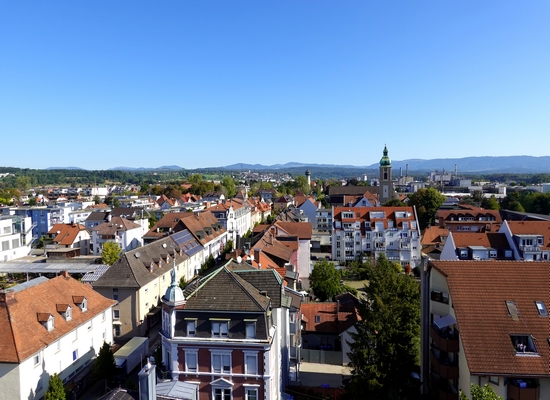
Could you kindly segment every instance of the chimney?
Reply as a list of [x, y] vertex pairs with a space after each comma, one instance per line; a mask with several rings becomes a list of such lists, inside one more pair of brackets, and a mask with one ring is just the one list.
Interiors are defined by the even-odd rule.
[[71, 276], [69, 275], [68, 271], [64, 270], [66, 271], [61, 271], [61, 276], [62, 276], [67, 279]]
[[138, 374], [139, 386], [139, 400], [156, 400], [156, 374], [155, 365], [151, 363], [154, 360], [149, 359], [147, 363]]
[[5, 306], [11, 304], [15, 302], [15, 292], [11, 289], [6, 289], [2, 291], [0, 291], [0, 306]]

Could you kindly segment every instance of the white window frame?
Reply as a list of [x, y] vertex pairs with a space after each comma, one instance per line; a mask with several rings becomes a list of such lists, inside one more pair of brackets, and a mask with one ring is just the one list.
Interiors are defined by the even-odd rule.
[[[245, 335], [246, 339], [255, 339], [256, 337], [256, 321], [245, 321]], [[251, 332], [249, 332], [249, 329], [251, 329]]]
[[[256, 376], [259, 375], [258, 364], [258, 351], [243, 351], [244, 359], [244, 370], [245, 375], [252, 375]], [[248, 368], [247, 358], [252, 358], [254, 359], [255, 371], [249, 371]]]
[[[198, 373], [198, 349], [185, 349], [185, 372], [192, 373]], [[191, 366], [190, 359], [189, 361], [190, 356], [194, 356], [194, 367]]]
[[[210, 350], [211, 354], [211, 373], [218, 375], [227, 375], [231, 374], [232, 370], [232, 351]], [[220, 369], [216, 371], [214, 361], [215, 357], [220, 357]], [[229, 363], [224, 363], [224, 359]]]
[[120, 318], [120, 310], [113, 310], [113, 320], [118, 321]]
[[[229, 323], [230, 322], [226, 320], [224, 321], [215, 320], [217, 321], [211, 321], [211, 336], [214, 338], [224, 338], [228, 337]], [[223, 328], [225, 325], [225, 333]]]
[[[231, 400], [233, 399], [232, 394], [232, 388], [220, 387], [213, 387], [212, 392], [212, 398], [215, 400], [226, 400], [226, 395], [225, 391], [229, 391], [229, 399]], [[216, 392], [217, 391], [221, 391], [220, 392], [219, 396]]]
[[[197, 320], [195, 319], [186, 319], [186, 333], [187, 337], [195, 337], [196, 333], [197, 324]], [[192, 326], [192, 330], [191, 328]]]
[[[258, 394], [259, 389], [259, 385], [251, 385], [245, 384], [243, 385], [245, 392], [245, 400], [259, 400], [259, 392]], [[249, 395], [249, 391], [255, 392], [255, 397], [250, 397]]]
[[41, 361], [41, 356], [40, 352], [33, 356], [33, 364], [35, 367], [39, 365], [40, 365]]

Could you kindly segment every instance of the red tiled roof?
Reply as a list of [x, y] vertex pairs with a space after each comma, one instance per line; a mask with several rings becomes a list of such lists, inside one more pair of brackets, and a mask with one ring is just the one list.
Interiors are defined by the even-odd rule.
[[[542, 301], [550, 308], [550, 291], [548, 290], [550, 281], [550, 264], [546, 262], [496, 261], [431, 261], [430, 264], [447, 278], [451, 304], [454, 310], [466, 360], [471, 374], [480, 375], [550, 376], [549, 362], [550, 352], [546, 341], [549, 336], [549, 316], [539, 316], [535, 301]], [[511, 337], [516, 334], [521, 335], [531, 335], [535, 340], [537, 355], [517, 355]], [[506, 301], [514, 301], [520, 317], [515, 321], [507, 310]]]
[[344, 309], [340, 306], [340, 310], [337, 314], [338, 302], [312, 302], [310, 303], [302, 303], [301, 310], [303, 316], [302, 320], [307, 322], [305, 330], [310, 332], [325, 333], [331, 333], [340, 334], [356, 323], [360, 318], [355, 308], [342, 310]]
[[[56, 341], [79, 326], [101, 313], [117, 302], [106, 298], [94, 291], [90, 285], [82, 283], [70, 277], [59, 276], [14, 293], [15, 300], [0, 304], [0, 362], [15, 363], [21, 362], [46, 346]], [[83, 312], [77, 306], [73, 306], [72, 319], [67, 321], [59, 314], [65, 305], [75, 304], [73, 298], [83, 299], [87, 298], [87, 311]], [[49, 331], [40, 323], [47, 321], [51, 314], [54, 318], [54, 329]]]
[[56, 235], [53, 240], [53, 242], [61, 245], [65, 245], [69, 246], [73, 244], [81, 231], [87, 231], [86, 227], [82, 225], [78, 224], [54, 224], [52, 228], [48, 232], [49, 235]]

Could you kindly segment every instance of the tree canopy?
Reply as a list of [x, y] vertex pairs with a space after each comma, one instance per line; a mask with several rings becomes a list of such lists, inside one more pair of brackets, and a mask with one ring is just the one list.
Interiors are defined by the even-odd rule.
[[420, 299], [419, 286], [413, 277], [399, 272], [389, 260], [381, 255], [374, 265], [368, 265], [369, 284], [365, 286], [366, 297], [361, 299], [359, 311], [361, 320], [355, 325], [357, 332], [351, 334], [353, 340], [350, 344], [350, 366], [352, 370], [352, 377], [347, 389], [351, 398], [395, 399], [419, 390], [410, 375], [417, 367], [419, 360], [420, 326]]
[[416, 207], [417, 217], [420, 225], [420, 229], [422, 230], [435, 223], [436, 212], [446, 199], [445, 196], [441, 195], [435, 188], [429, 188], [425, 189], [423, 188], [410, 195], [408, 205]]
[[230, 176], [225, 176], [222, 180], [221, 186], [225, 189], [225, 193], [227, 199], [232, 198], [236, 195], [237, 192], [235, 183], [234, 179]]
[[[503, 400], [503, 397], [496, 394], [493, 389], [490, 385], [486, 384], [482, 387], [476, 384], [471, 384], [471, 390], [472, 400]], [[468, 397], [460, 390], [460, 400], [468, 400]]]
[[121, 248], [117, 243], [108, 241], [104, 243], [101, 256], [102, 263], [110, 266], [114, 264], [119, 258], [121, 254]]
[[97, 357], [94, 361], [92, 372], [94, 379], [104, 379], [112, 377], [115, 373], [116, 365], [113, 353], [112, 353], [110, 345], [106, 342], [104, 342], [99, 352]]
[[56, 372], [51, 377], [49, 382], [49, 386], [45, 394], [44, 399], [47, 400], [66, 400], [66, 392], [62, 381], [60, 377]]
[[309, 277], [310, 285], [315, 295], [322, 301], [330, 300], [335, 296], [345, 291], [345, 287], [341, 283], [341, 274], [332, 263], [324, 259], [316, 262], [312, 271]]

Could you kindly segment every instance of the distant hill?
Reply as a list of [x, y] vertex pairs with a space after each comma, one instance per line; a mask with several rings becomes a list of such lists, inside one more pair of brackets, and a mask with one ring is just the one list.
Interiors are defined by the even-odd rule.
[[176, 165], [173, 165], [169, 166], [163, 166], [154, 168], [138, 167], [129, 167], [123, 166], [111, 168], [108, 170], [127, 171], [141, 172], [145, 171], [164, 170], [164, 171], [169, 170], [180, 170], [185, 169], [181, 167]]
[[[438, 170], [455, 171], [455, 165], [459, 173], [550, 173], [550, 156], [535, 157], [531, 156], [502, 156], [498, 157], [486, 156], [479, 157], [451, 158], [429, 159], [431, 160], [418, 159], [411, 159], [400, 161], [392, 160], [392, 166], [394, 171], [402, 169], [403, 173], [407, 170], [417, 172]], [[277, 164], [268, 166], [259, 164], [235, 164], [219, 168], [230, 170], [284, 170], [300, 168], [321, 168], [378, 170], [379, 163], [363, 166], [304, 163], [290, 162], [285, 164]]]
[[45, 169], [47, 170], [84, 170], [86, 169], [74, 166], [70, 166], [66, 167], [51, 167]]

